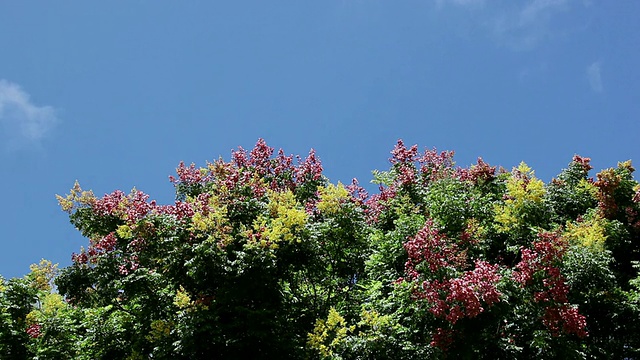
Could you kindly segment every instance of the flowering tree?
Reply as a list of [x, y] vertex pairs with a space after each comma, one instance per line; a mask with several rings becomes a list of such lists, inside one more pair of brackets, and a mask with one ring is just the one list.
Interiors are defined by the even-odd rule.
[[419, 154], [417, 146], [407, 147], [400, 140], [392, 152], [390, 171], [373, 173], [381, 191], [365, 200], [364, 207], [371, 231], [365, 281], [361, 284], [365, 295], [360, 314], [345, 316], [344, 325], [334, 319], [341, 314], [332, 314], [335, 333], [318, 346], [319, 330], [326, 332], [326, 326], [317, 328], [311, 336], [314, 345], [325, 358], [351, 358], [402, 359], [450, 357], [457, 358], [634, 358], [638, 356], [638, 326], [622, 319], [638, 317], [637, 293], [628, 280], [638, 275], [632, 264], [638, 260], [640, 242], [637, 223], [639, 186], [632, 176], [633, 169], [628, 161], [598, 174], [598, 182], [588, 178], [590, 159], [577, 156], [550, 184], [544, 184], [524, 162], [510, 172], [489, 165], [482, 160], [467, 168], [455, 167], [452, 152], [425, 151]]
[[63, 270], [43, 260], [25, 279], [0, 280], [0, 358], [144, 359], [149, 358], [325, 358], [329, 359], [506, 358], [638, 358], [640, 331], [635, 323], [624, 320], [640, 316], [640, 283], [636, 266], [640, 258], [640, 190], [629, 161], [589, 178], [590, 159], [578, 156], [549, 184], [542, 182], [524, 162], [510, 171], [491, 166], [481, 159], [469, 167], [456, 167], [452, 152], [423, 151], [399, 141], [391, 153], [390, 170], [373, 172], [380, 191], [369, 196], [355, 179], [350, 185], [334, 184], [322, 175], [322, 166], [313, 149], [305, 159], [276, 152], [260, 139], [252, 150], [236, 149], [228, 162], [220, 159], [201, 167], [180, 163], [171, 179], [176, 191], [175, 203], [161, 206], [142, 191], [115, 192], [98, 197], [76, 184], [67, 196], [58, 196], [59, 203], [89, 243], [72, 256], [73, 264]]

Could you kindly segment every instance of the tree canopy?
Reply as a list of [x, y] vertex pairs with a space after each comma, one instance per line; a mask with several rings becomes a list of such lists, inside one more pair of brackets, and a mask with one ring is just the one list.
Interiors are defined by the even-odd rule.
[[452, 152], [408, 147], [400, 140], [393, 149], [388, 171], [374, 171], [373, 180], [380, 190], [370, 196], [355, 178], [351, 184], [329, 182], [313, 149], [305, 159], [274, 150], [260, 139], [252, 150], [236, 149], [228, 162], [220, 158], [202, 167], [180, 163], [171, 179], [176, 195], [174, 204], [161, 205], [137, 188], [128, 193], [117, 190], [99, 198], [76, 183], [67, 196], [58, 196], [59, 204], [88, 242], [72, 256], [72, 265], [62, 269], [46, 260], [32, 266], [28, 276], [7, 280], [0, 277], [0, 359], [195, 359], [204, 358], [389, 359], [460, 358], [464, 359], [559, 358], [640, 358], [640, 326], [636, 320], [640, 315], [640, 186], [634, 178], [630, 160], [590, 177], [590, 159], [578, 155], [549, 183], [542, 182], [524, 162], [510, 171], [479, 161], [468, 167], [456, 166]]

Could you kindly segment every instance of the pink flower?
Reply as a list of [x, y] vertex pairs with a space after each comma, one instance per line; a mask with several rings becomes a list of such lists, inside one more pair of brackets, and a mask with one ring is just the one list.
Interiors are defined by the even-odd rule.
[[363, 187], [359, 186], [359, 181], [355, 178], [353, 178], [351, 184], [347, 186], [346, 187], [347, 190], [356, 203], [360, 205], [364, 204], [369, 196], [367, 192]]
[[403, 140], [399, 139], [395, 147], [391, 152], [393, 156], [389, 160], [393, 165], [398, 163], [403, 164], [413, 163], [417, 158], [418, 150], [417, 145], [414, 145], [410, 148], [408, 150], [404, 144]]
[[574, 162], [580, 165], [585, 173], [592, 169], [594, 168], [590, 165], [590, 163], [591, 159], [586, 157], [582, 157], [578, 155], [574, 155], [573, 159], [573, 163]]
[[307, 158], [303, 162], [299, 156], [298, 158], [299, 164], [296, 170], [296, 181], [299, 185], [308, 181], [315, 181], [320, 179], [322, 174], [323, 169], [322, 165], [320, 161], [316, 156], [315, 150], [311, 149]]
[[41, 325], [36, 323], [33, 323], [35, 324], [31, 324], [26, 330], [26, 333], [32, 338], [38, 338], [41, 334]]
[[253, 167], [258, 174], [262, 176], [266, 175], [271, 173], [271, 165], [270, 158], [274, 151], [274, 149], [268, 146], [264, 139], [260, 138], [257, 142], [253, 150], [251, 150], [249, 159], [248, 164]]

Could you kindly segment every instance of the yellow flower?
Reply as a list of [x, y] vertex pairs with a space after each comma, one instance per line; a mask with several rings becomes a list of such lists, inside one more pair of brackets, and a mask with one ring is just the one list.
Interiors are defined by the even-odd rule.
[[607, 238], [605, 226], [605, 222], [606, 220], [599, 215], [595, 215], [594, 217], [585, 221], [579, 223], [567, 222], [567, 227], [564, 236], [571, 240], [580, 244], [586, 247], [590, 247], [598, 249], [604, 249], [604, 243]]
[[307, 223], [308, 216], [302, 207], [297, 201], [293, 193], [289, 189], [283, 192], [279, 192], [268, 190], [267, 195], [269, 199], [268, 210], [268, 215], [260, 215], [254, 222], [252, 231], [246, 232], [249, 234], [259, 234], [259, 241], [255, 243], [262, 247], [267, 247], [274, 249], [278, 247], [278, 243], [282, 241], [291, 242], [295, 241], [300, 242], [301, 238], [297, 236]]
[[167, 321], [161, 320], [155, 320], [151, 322], [150, 327], [151, 328], [150, 332], [146, 337], [148, 341], [154, 342], [170, 335], [173, 325], [172, 323]]
[[29, 274], [37, 289], [47, 291], [51, 290], [51, 283], [53, 279], [58, 273], [58, 264], [51, 264], [53, 262], [43, 259], [38, 264], [34, 264], [30, 265], [31, 274]]
[[328, 357], [333, 353], [332, 349], [335, 349], [347, 336], [348, 332], [353, 332], [356, 326], [347, 327], [345, 319], [333, 308], [330, 308], [328, 316], [326, 320], [320, 319], [317, 320], [313, 332], [308, 334], [308, 343], [310, 347], [319, 351], [324, 357]]
[[343, 203], [349, 199], [349, 193], [342, 183], [338, 182], [338, 185], [329, 184], [328, 186], [324, 187], [319, 187], [318, 189], [320, 200], [317, 204], [318, 210], [324, 214], [331, 215], [337, 214], [340, 210]]
[[56, 198], [63, 211], [71, 213], [76, 207], [84, 207], [92, 205], [96, 199], [92, 191], [83, 191], [80, 186], [78, 181], [76, 180], [73, 187], [70, 191], [70, 193], [64, 197], [56, 194]]
[[127, 225], [122, 225], [117, 228], [116, 232], [119, 237], [123, 239], [129, 239], [133, 238], [133, 233], [131, 227], [130, 227]]
[[66, 305], [61, 295], [56, 293], [50, 293], [46, 294], [42, 300], [42, 312], [50, 317], [56, 314], [59, 310], [63, 309]]
[[192, 304], [192, 302], [189, 295], [181, 285], [179, 289], [176, 293], [173, 303], [180, 309], [184, 309], [188, 307]]
[[511, 177], [507, 181], [506, 185], [507, 191], [507, 197], [503, 204], [496, 205], [495, 210], [496, 214], [495, 219], [499, 226], [499, 230], [504, 231], [508, 231], [516, 225], [520, 225], [523, 221], [523, 216], [529, 210], [528, 207], [533, 204], [541, 204], [546, 191], [544, 186], [544, 182], [536, 178], [533, 171], [526, 163], [522, 162], [519, 166], [513, 170]]

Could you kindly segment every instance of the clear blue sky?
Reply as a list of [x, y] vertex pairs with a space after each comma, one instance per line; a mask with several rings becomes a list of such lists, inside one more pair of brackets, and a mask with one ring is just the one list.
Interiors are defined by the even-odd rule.
[[0, 274], [7, 277], [24, 275], [29, 265], [44, 257], [68, 266], [71, 253], [86, 244], [57, 205], [54, 194], [65, 194], [76, 180], [99, 196], [117, 189], [128, 191], [134, 186], [163, 203], [173, 202], [173, 188], [167, 179], [181, 159], [201, 165], [222, 155], [228, 160], [230, 150], [240, 145], [248, 149], [262, 136], [271, 146], [302, 155], [315, 147], [331, 181], [348, 181], [354, 177], [367, 184], [373, 169], [387, 169], [389, 152], [398, 138], [430, 148], [455, 151], [458, 165], [471, 165], [479, 155], [492, 164], [510, 168], [525, 160], [545, 182], [558, 173], [576, 153], [592, 158], [597, 171], [631, 158], [640, 165], [640, 2], [592, 0], [457, 0], [225, 1], [69, 1], [3, 1], [0, 6], [0, 184], [3, 191], [0, 224]]

